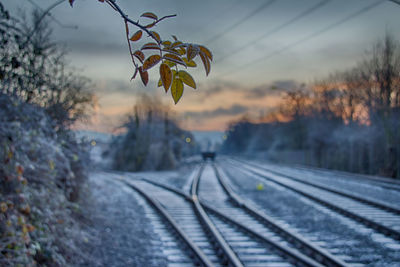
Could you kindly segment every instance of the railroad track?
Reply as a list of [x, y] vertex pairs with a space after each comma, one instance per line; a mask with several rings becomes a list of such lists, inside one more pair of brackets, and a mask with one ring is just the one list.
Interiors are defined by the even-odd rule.
[[338, 190], [307, 181], [302, 180], [297, 177], [290, 176], [258, 165], [247, 162], [234, 160], [236, 161], [230, 161], [230, 164], [237, 165], [239, 161], [241, 166], [251, 173], [262, 178], [298, 193], [328, 208], [362, 224], [394, 240], [393, 245], [395, 246], [399, 244], [400, 236], [400, 210], [396, 207], [357, 196], [342, 192]]
[[[346, 263], [295, 234], [285, 230], [271, 222], [267, 217], [253, 209], [242, 200], [235, 195], [221, 179], [216, 183], [220, 190], [217, 196], [212, 194], [207, 188], [204, 182], [207, 178], [217, 179], [218, 173], [209, 165], [198, 170], [198, 174], [193, 177], [190, 195], [170, 186], [147, 180], [137, 181], [123, 181], [155, 203], [162, 203], [162, 206], [182, 232], [186, 233], [188, 241], [185, 243], [191, 243], [203, 252], [204, 257], [209, 260], [207, 264], [200, 260], [201, 256], [195, 253], [196, 249], [192, 249], [196, 264], [211, 266], [337, 266], [346, 266]], [[200, 199], [212, 199], [215, 201], [210, 203]]]
[[379, 177], [368, 175], [351, 173], [335, 170], [328, 170], [315, 167], [307, 167], [296, 165], [295, 166], [291, 166], [291, 168], [314, 173], [320, 175], [335, 174], [335, 177], [345, 180], [351, 179], [360, 182], [367, 183], [387, 189], [391, 190], [400, 191], [400, 181], [389, 178]]

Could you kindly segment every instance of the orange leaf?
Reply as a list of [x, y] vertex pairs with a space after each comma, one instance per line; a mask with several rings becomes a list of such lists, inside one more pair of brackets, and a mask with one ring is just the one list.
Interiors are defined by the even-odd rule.
[[152, 19], [157, 20], [158, 18], [154, 13], [150, 12], [146, 12], [142, 14], [141, 17], [144, 17]]
[[154, 27], [156, 24], [156, 22], [153, 22], [153, 23], [143, 26], [148, 29]]
[[206, 73], [207, 77], [210, 71], [210, 63], [208, 57], [202, 52], [199, 53], [199, 54], [205, 68]]
[[142, 31], [140, 30], [138, 30], [135, 34], [134, 33], [130, 39], [132, 41], [138, 41], [142, 36]]
[[173, 48], [183, 44], [181, 41], [178, 41], [174, 42], [171, 46], [171, 48]]
[[212, 61], [213, 60], [213, 56], [210, 50], [209, 50], [205, 47], [201, 45], [197, 46], [199, 47], [200, 51], [206, 55], [208, 59]]
[[184, 65], [186, 68], [186, 63], [179, 57], [173, 54], [165, 54], [163, 58], [169, 61], [174, 62], [178, 64]]
[[162, 44], [167, 47], [171, 46], [172, 42], [171, 44], [171, 41], [166, 40], [168, 41], [163, 41]]
[[151, 33], [153, 36], [157, 41], [159, 44], [161, 42], [161, 38], [159, 34], [157, 32], [153, 31], [151, 31]]
[[21, 165], [17, 165], [19, 166], [16, 166], [16, 171], [18, 175], [22, 175], [24, 171], [22, 166]]
[[145, 86], [146, 86], [149, 80], [148, 72], [147, 71], [143, 71], [142, 67], [139, 67], [139, 71], [141, 78], [142, 81]]
[[187, 58], [189, 61], [196, 57], [200, 50], [198, 46], [192, 44], [189, 44], [188, 48], [187, 46]]
[[141, 49], [141, 50], [152, 49], [156, 49], [161, 50], [161, 49], [157, 43], [146, 43], [148, 44], [143, 45]]
[[142, 64], [145, 58], [144, 53], [138, 50], [134, 52], [133, 55], [141, 61]]
[[172, 78], [172, 72], [170, 68], [167, 64], [164, 63], [160, 65], [160, 76], [162, 83], [163, 87], [164, 85], [165, 92], [168, 92], [169, 87], [171, 86]]
[[178, 56], [180, 56], [180, 54], [177, 50], [168, 48], [164, 48], [161, 50], [169, 53], [174, 54]]
[[155, 65], [161, 60], [161, 56], [159, 55], [152, 55], [146, 59], [143, 64], [142, 68], [146, 71]]

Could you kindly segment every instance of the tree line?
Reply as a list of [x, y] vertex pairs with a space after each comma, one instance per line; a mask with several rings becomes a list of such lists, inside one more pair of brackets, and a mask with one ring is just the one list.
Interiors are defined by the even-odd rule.
[[400, 124], [398, 119], [400, 114], [400, 46], [398, 41], [388, 33], [383, 39], [376, 42], [366, 54], [363, 60], [359, 62], [352, 68], [334, 73], [307, 86], [299, 86], [283, 93], [283, 100], [279, 108], [272, 113], [269, 117], [281, 118], [268, 123], [255, 123], [248, 120], [242, 120], [231, 124], [228, 130], [227, 139], [223, 146], [223, 152], [247, 152], [251, 154], [263, 151], [268, 158], [273, 160], [290, 163], [297, 163], [361, 173], [385, 175], [391, 177], [400, 177]]

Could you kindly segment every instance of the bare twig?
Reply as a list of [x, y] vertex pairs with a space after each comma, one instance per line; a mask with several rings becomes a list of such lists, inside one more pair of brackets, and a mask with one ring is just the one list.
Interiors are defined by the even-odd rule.
[[129, 38], [129, 29], [127, 20], [123, 21], [125, 22], [126, 32], [126, 38], [128, 43], [128, 47], [129, 49], [131, 58], [134, 65], [137, 70], [138, 66], [137, 64], [136, 64], [132, 50], [132, 49]]
[[[158, 41], [153, 35], [146, 27], [128, 18], [128, 17], [121, 9], [118, 5], [115, 0], [106, 0], [107, 3], [122, 16], [123, 19], [133, 25], [139, 28], [145, 32], [158, 43]], [[154, 21], [153, 23], [156, 24], [161, 21], [167, 18], [175, 17], [177, 15], [175, 14], [173, 15], [168, 15], [163, 17], [159, 19]]]
[[51, 5], [45, 10], [44, 10], [42, 14], [37, 20], [35, 23], [35, 25], [31, 32], [26, 36], [28, 36], [26, 40], [23, 44], [22, 46], [25, 46], [31, 39], [33, 35], [38, 29], [40, 25], [43, 20], [50, 12], [53, 9], [62, 3], [66, 1], [64, 0], [59, 0]]
[[[50, 13], [48, 13], [48, 16], [61, 27], [64, 28], [74, 29], [78, 29], [78, 26], [76, 25], [72, 25], [64, 24], [59, 20], [56, 18]], [[32, 0], [28, 0], [31, 4], [41, 11], [44, 12], [44, 11], [37, 3]]]

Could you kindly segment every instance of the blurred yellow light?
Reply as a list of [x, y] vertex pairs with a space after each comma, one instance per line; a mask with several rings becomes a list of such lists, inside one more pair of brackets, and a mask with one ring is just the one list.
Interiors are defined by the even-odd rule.
[[191, 138], [188, 137], [184, 140], [188, 143], [192, 142], [191, 141]]
[[227, 139], [227, 135], [223, 135], [222, 139], [223, 137], [223, 140], [225, 140]]
[[96, 144], [97, 144], [95, 140], [92, 140], [91, 143], [92, 146], [96, 146]]

